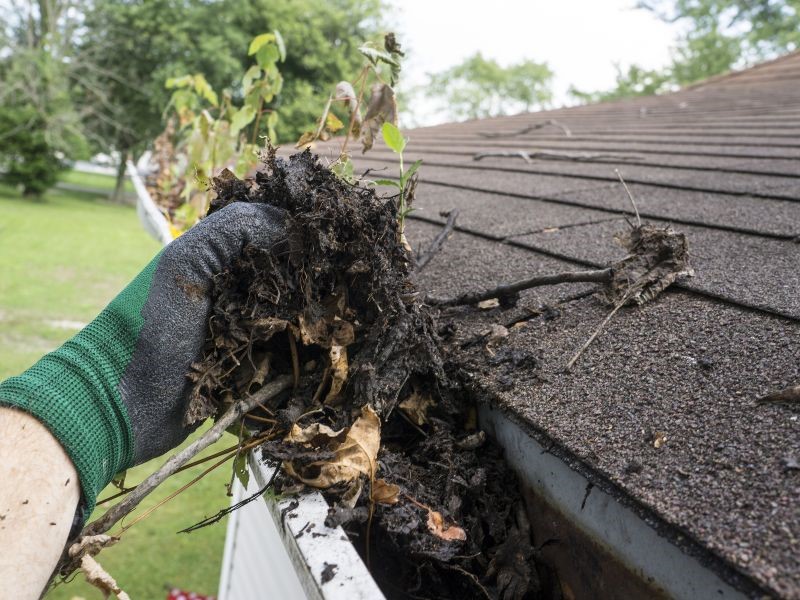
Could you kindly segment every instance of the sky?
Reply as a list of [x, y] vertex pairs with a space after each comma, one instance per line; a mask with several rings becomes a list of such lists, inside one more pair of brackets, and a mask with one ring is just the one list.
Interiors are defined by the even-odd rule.
[[[677, 34], [676, 26], [661, 22], [648, 12], [634, 9], [634, 0], [391, 0], [394, 9], [389, 18], [395, 23], [398, 39], [409, 52], [403, 71], [403, 87], [425, 85], [427, 73], [445, 70], [477, 51], [505, 66], [526, 58], [548, 63], [555, 74], [553, 85], [556, 106], [570, 103], [567, 92], [571, 84], [585, 92], [613, 88], [615, 76], [614, 62], [619, 62], [625, 68], [632, 63], [648, 68], [664, 67], [669, 63], [669, 52]], [[444, 120], [431, 103], [424, 101], [414, 109], [415, 125], [433, 124]]]

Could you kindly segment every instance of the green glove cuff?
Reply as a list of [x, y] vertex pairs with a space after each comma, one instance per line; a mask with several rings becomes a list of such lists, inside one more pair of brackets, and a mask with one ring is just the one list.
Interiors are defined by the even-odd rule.
[[43, 423], [60, 442], [73, 462], [79, 475], [86, 506], [84, 514], [87, 519], [93, 509], [99, 492], [108, 484], [116, 473], [131, 466], [133, 461], [133, 437], [130, 420], [117, 387], [132, 357], [144, 321], [141, 311], [149, 292], [154, 272], [161, 256], [160, 252], [135, 279], [86, 327], [54, 352], [48, 354], [21, 375], [0, 383], [0, 405], [12, 406], [31, 414]]

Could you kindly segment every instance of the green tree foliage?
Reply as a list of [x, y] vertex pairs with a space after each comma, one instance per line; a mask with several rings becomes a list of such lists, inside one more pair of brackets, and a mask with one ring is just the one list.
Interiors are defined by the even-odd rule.
[[[383, 0], [217, 0], [31, 0], [0, 0], [0, 9], [4, 16], [0, 26], [0, 102], [6, 104], [15, 94], [21, 105], [34, 103], [45, 126], [45, 137], [51, 147], [72, 159], [85, 154], [85, 141], [77, 146], [71, 143], [88, 137], [94, 151], [129, 153], [141, 150], [164, 128], [163, 112], [172, 92], [164, 87], [166, 80], [188, 74], [203, 73], [213, 90], [230, 90], [236, 101], [242, 75], [251, 64], [247, 51], [251, 38], [265, 31], [281, 30], [290, 53], [282, 70], [287, 81], [283, 93], [267, 107], [281, 111], [282, 119], [276, 132], [280, 142], [292, 140], [313, 122], [319, 108], [317, 96], [358, 68], [362, 59], [356, 47], [380, 29]], [[20, 65], [14, 72], [26, 74], [27, 79], [10, 82], [11, 65]], [[48, 79], [31, 88], [28, 79], [45, 72]], [[33, 98], [28, 89], [49, 90], [44, 97]], [[260, 121], [261, 135], [269, 132], [269, 122]], [[38, 64], [49, 58], [51, 70], [42, 70]]]
[[601, 101], [660, 92], [682, 85], [687, 85], [728, 71], [734, 68], [743, 67], [800, 48], [800, 0], [641, 0], [637, 7], [650, 11], [666, 22], [678, 22], [686, 28], [673, 51], [671, 65], [664, 70], [648, 71], [633, 64], [625, 74], [619, 71], [615, 88], [606, 92], [583, 93], [572, 88], [571, 95], [580, 101]]
[[624, 72], [619, 65], [615, 65], [617, 73], [615, 87], [608, 91], [604, 91], [587, 93], [571, 87], [568, 94], [583, 103], [611, 101], [627, 97], [651, 95], [670, 90], [671, 78], [669, 73], [664, 71], [644, 69], [636, 65], [632, 65]]
[[215, 90], [234, 89], [251, 63], [247, 51], [250, 40], [265, 31], [281, 30], [288, 50], [286, 61], [281, 66], [285, 81], [284, 89], [272, 108], [279, 108], [282, 116], [277, 134], [281, 140], [291, 140], [312, 122], [318, 108], [313, 97], [319, 90], [326, 89], [357, 67], [361, 61], [356, 46], [377, 29], [382, 8], [380, 0], [330, 0], [324, 3], [305, 0], [221, 0], [214, 2], [199, 0], [94, 0], [94, 8], [86, 13], [84, 48], [94, 54], [96, 68], [106, 75], [102, 85], [110, 90], [109, 98], [115, 110], [112, 119], [96, 118], [91, 127], [115, 149], [126, 151], [139, 147], [153, 139], [163, 127], [162, 112], [172, 93], [163, 86], [167, 79], [201, 72]]
[[38, 196], [52, 184], [63, 167], [62, 156], [83, 157], [87, 155], [87, 144], [82, 132], [81, 115], [72, 98], [73, 76], [78, 70], [76, 58], [69, 40], [78, 23], [68, 9], [70, 3], [51, 0], [34, 5], [29, 3], [19, 5], [0, 2], [5, 18], [0, 27], [0, 165], [7, 181], [21, 186], [26, 196]]
[[552, 99], [551, 84], [553, 73], [547, 65], [530, 60], [524, 60], [506, 67], [499, 65], [495, 60], [485, 58], [479, 51], [461, 63], [443, 72], [430, 75], [426, 95], [441, 101], [443, 107], [456, 119], [472, 119], [528, 111], [545, 106]]
[[739, 46], [737, 57], [749, 63], [770, 58], [800, 48], [800, 0], [640, 0], [638, 7], [652, 12], [665, 22], [683, 22], [689, 25], [688, 40], [696, 40], [705, 34], [709, 35], [711, 47], [715, 33], [738, 42]]
[[0, 132], [2, 132], [2, 155], [0, 155], [0, 165], [4, 171], [2, 180], [12, 185], [21, 187], [24, 196], [39, 197], [56, 182], [62, 163], [53, 148], [46, 139], [46, 127], [41, 116], [32, 107], [0, 105]]

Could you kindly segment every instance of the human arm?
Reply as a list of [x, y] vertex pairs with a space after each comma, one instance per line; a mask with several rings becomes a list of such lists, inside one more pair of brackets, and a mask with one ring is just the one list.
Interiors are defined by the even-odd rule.
[[48, 582], [54, 567], [61, 555], [73, 522], [80, 495], [80, 485], [75, 467], [62, 446], [44, 425], [30, 415], [12, 408], [0, 407], [0, 507], [0, 580], [3, 594], [8, 593], [19, 599], [37, 598]]
[[[183, 423], [192, 383], [186, 377], [192, 363], [200, 360], [206, 340], [214, 278], [235, 262], [249, 244], [267, 251], [284, 242], [284, 213], [266, 205], [235, 203], [212, 214], [168, 246], [82, 331], [20, 375], [0, 383], [0, 406], [13, 407], [35, 417], [57, 439], [74, 467], [80, 490], [76, 520], [80, 525], [90, 514], [98, 494], [117, 472], [160, 455], [179, 444], [192, 429]], [[10, 456], [19, 461], [10, 478], [0, 480], [2, 487], [20, 486], [28, 470], [37, 470], [33, 455], [14, 453]], [[60, 473], [53, 469], [52, 478], [60, 478]], [[9, 560], [18, 563], [20, 557], [10, 556]], [[42, 556], [36, 559], [43, 563], [50, 558]], [[3, 452], [0, 462], [9, 462]], [[55, 561], [47, 564], [52, 571]]]

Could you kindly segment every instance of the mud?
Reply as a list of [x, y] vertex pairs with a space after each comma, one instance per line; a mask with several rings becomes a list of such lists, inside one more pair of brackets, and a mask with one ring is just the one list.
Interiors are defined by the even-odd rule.
[[[261, 451], [309, 477], [341, 458], [346, 433], [370, 405], [380, 419], [377, 463], [354, 481], [338, 481], [324, 490], [332, 506], [328, 521], [344, 525], [388, 598], [509, 598], [557, 597], [558, 586], [551, 573], [536, 565], [536, 552], [515, 477], [505, 464], [500, 450], [477, 429], [476, 413], [437, 332], [436, 315], [421, 303], [413, 279], [413, 259], [406, 250], [398, 228], [396, 199], [378, 198], [373, 190], [349, 185], [333, 175], [307, 151], [284, 161], [271, 152], [254, 180], [239, 180], [231, 176], [216, 179], [213, 212], [232, 202], [263, 202], [284, 210], [288, 233], [286, 244], [273, 248], [246, 247], [239, 261], [214, 280], [211, 334], [204, 357], [189, 374], [195, 384], [187, 424], [206, 418], [280, 374], [294, 374], [296, 387], [253, 412], [247, 424], [265, 440]], [[287, 494], [303, 487], [285, 472], [275, 480], [277, 489]], [[505, 369], [531, 357], [498, 355]], [[296, 432], [312, 430], [330, 434], [306, 435], [300, 443]]]

